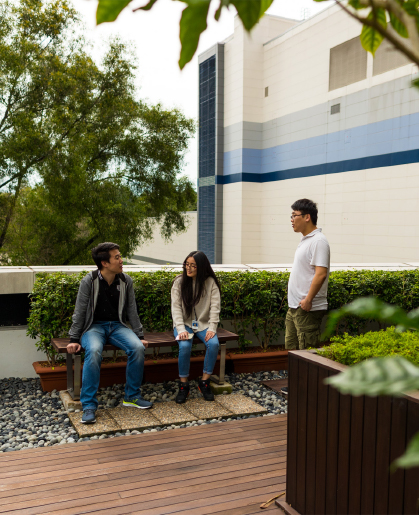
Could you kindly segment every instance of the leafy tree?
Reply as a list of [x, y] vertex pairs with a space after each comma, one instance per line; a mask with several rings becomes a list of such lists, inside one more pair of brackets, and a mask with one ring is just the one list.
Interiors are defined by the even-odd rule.
[[[0, 8], [0, 178], [2, 213], [0, 220], [0, 246], [3, 262], [17, 264], [64, 264], [85, 262], [88, 247], [101, 240], [118, 240], [124, 254], [129, 255], [137, 245], [151, 236], [153, 223], [161, 222], [164, 237], [185, 229], [188, 221], [184, 213], [197, 197], [192, 185], [186, 178], [178, 178], [189, 139], [195, 130], [194, 122], [175, 109], [168, 112], [160, 105], [150, 106], [136, 99], [134, 86], [135, 64], [128, 48], [118, 41], [112, 41], [100, 65], [96, 65], [85, 51], [85, 41], [76, 35], [79, 23], [75, 12], [65, 1], [21, 0], [19, 4], [3, 3]], [[36, 183], [32, 191], [27, 188]]]

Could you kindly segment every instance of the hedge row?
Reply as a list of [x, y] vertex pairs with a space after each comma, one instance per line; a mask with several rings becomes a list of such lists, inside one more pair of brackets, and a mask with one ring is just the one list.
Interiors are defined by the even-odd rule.
[[[287, 286], [289, 273], [261, 271], [254, 271], [217, 272], [222, 290], [222, 305], [221, 320], [231, 320], [238, 336], [241, 349], [250, 344], [245, 334], [254, 333], [262, 346], [266, 348], [270, 345], [277, 343], [279, 334], [284, 328], [285, 316], [288, 308], [287, 301]], [[48, 360], [55, 359], [49, 343], [52, 337], [65, 337], [69, 329], [80, 280], [87, 272], [75, 275], [69, 275], [62, 273], [46, 273], [38, 274], [31, 297], [31, 312], [28, 321], [28, 335], [39, 340], [37, 347], [46, 353]], [[419, 270], [405, 271], [375, 271], [362, 270], [331, 272], [328, 293], [329, 309], [337, 309], [360, 296], [375, 295], [385, 302], [399, 305], [408, 311], [419, 306]], [[170, 308], [170, 293], [172, 281], [178, 273], [164, 270], [153, 272], [138, 272], [129, 274], [133, 279], [139, 314], [143, 325], [147, 331], [166, 331], [172, 328]], [[364, 321], [349, 319], [341, 323], [338, 332], [346, 331], [353, 335], [363, 331]]]

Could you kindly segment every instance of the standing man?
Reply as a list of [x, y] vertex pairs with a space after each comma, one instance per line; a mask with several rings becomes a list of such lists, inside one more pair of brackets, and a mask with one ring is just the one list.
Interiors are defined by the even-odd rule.
[[302, 233], [302, 237], [296, 251], [293, 265], [288, 285], [288, 301], [289, 309], [287, 313], [285, 322], [286, 328], [285, 343], [286, 349], [302, 349], [312, 346], [317, 346], [320, 339], [320, 328], [323, 316], [327, 313], [327, 291], [330, 268], [330, 249], [329, 244], [321, 229], [316, 227], [318, 211], [315, 203], [308, 199], [299, 199], [291, 206], [292, 210], [291, 221], [294, 232]]
[[[99, 385], [103, 346], [108, 342], [125, 351], [127, 358], [125, 396], [123, 405], [143, 409], [152, 407], [152, 403], [142, 399], [140, 391], [144, 368], [144, 351], [149, 343], [144, 339], [143, 330], [137, 311], [132, 278], [122, 272], [123, 263], [118, 244], [105, 242], [92, 249], [92, 257], [98, 269], [90, 273], [82, 279], [77, 296], [72, 325], [69, 332], [70, 342], [67, 346], [68, 353], [80, 352], [82, 346], [85, 353], [82, 378], [81, 401], [83, 410], [82, 423], [88, 424], [96, 422], [95, 415], [98, 404], [96, 396]], [[125, 324], [129, 321], [132, 330]]]

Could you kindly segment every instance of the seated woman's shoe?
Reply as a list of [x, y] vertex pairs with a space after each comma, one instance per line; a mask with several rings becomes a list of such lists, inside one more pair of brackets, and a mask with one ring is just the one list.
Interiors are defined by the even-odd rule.
[[210, 385], [210, 379], [205, 380], [199, 379], [198, 383], [198, 387], [203, 396], [206, 401], [214, 401], [214, 395], [211, 390]]
[[176, 403], [180, 404], [185, 403], [189, 394], [190, 389], [189, 384], [189, 382], [181, 382], [180, 380], [179, 385], [179, 389], [178, 393], [176, 397]]

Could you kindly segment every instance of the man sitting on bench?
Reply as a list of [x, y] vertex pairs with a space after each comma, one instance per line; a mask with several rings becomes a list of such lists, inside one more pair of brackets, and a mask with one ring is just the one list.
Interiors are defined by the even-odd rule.
[[[77, 296], [72, 325], [69, 332], [70, 342], [66, 348], [69, 353], [79, 352], [82, 346], [85, 352], [82, 378], [81, 401], [83, 410], [82, 423], [88, 424], [96, 421], [95, 414], [98, 404], [96, 396], [100, 380], [100, 370], [103, 347], [108, 342], [125, 351], [127, 358], [125, 396], [123, 405], [143, 409], [152, 407], [152, 403], [142, 399], [140, 391], [144, 368], [144, 351], [149, 343], [144, 339], [142, 326], [138, 316], [132, 278], [122, 272], [123, 262], [117, 243], [104, 242], [92, 249], [92, 257], [98, 269], [90, 273], [82, 279]], [[126, 326], [128, 320], [132, 329]]]

